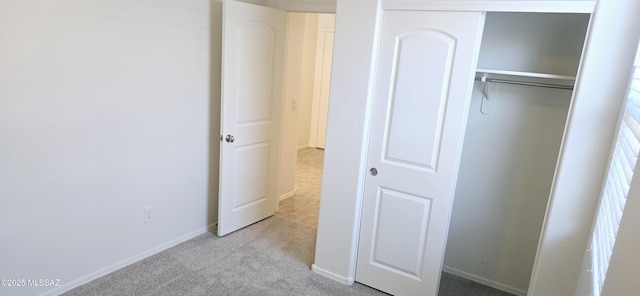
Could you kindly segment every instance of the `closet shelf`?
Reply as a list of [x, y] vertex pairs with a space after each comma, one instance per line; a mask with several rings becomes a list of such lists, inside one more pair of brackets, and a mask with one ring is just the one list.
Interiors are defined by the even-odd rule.
[[[561, 75], [544, 73], [530, 72], [504, 70], [488, 69], [484, 69], [478, 68], [476, 71], [476, 81], [499, 83], [528, 86], [550, 88], [569, 90], [572, 90], [576, 77], [574, 76]], [[520, 78], [503, 78], [506, 76], [516, 76]], [[548, 79], [552, 82], [547, 82]]]
[[501, 75], [518, 76], [525, 77], [540, 78], [575, 81], [576, 77], [575, 76], [561, 75], [556, 74], [540, 73], [534, 72], [514, 71], [506, 70], [488, 69], [484, 69], [478, 68], [475, 73], [496, 74]]

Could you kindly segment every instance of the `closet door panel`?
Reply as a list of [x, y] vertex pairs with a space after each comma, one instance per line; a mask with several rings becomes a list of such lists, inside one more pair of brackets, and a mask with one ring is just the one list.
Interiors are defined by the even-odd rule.
[[367, 161], [370, 171], [366, 179], [356, 275], [357, 281], [395, 295], [436, 295], [442, 266], [450, 211], [476, 63], [484, 17], [484, 13], [474, 12], [384, 11], [373, 95], [372, 119]]
[[[435, 30], [422, 30], [408, 33], [398, 37], [395, 48], [393, 72], [390, 77], [391, 93], [389, 97], [390, 113], [388, 119], [387, 135], [384, 142], [386, 146], [385, 161], [397, 165], [406, 165], [416, 169], [436, 170], [438, 153], [440, 149], [443, 120], [443, 115], [450, 75], [453, 63], [453, 55], [456, 44], [456, 40], [451, 36]], [[415, 130], [415, 126], [420, 126], [421, 130]], [[414, 133], [407, 133], [411, 129]]]

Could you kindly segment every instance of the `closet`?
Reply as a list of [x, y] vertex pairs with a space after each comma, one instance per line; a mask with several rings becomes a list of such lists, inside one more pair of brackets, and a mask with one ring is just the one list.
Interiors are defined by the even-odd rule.
[[518, 295], [526, 295], [533, 266], [572, 95], [572, 90], [580, 60], [590, 14], [488, 12], [486, 17], [461, 159], [451, 217], [443, 270]]
[[367, 158], [355, 280], [393, 294], [411, 295], [425, 291], [436, 293], [441, 270], [518, 295], [527, 295], [550, 193], [590, 18], [590, 14], [568, 13], [458, 11], [410, 9], [390, 6], [383, 10], [373, 81], [371, 121], [367, 147]]

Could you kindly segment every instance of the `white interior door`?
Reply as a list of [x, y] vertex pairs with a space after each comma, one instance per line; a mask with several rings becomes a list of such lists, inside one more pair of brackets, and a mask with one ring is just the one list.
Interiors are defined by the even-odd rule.
[[395, 295], [436, 295], [443, 261], [449, 220], [468, 109], [484, 20], [484, 12], [471, 12], [384, 11], [376, 72], [372, 119], [368, 153], [368, 165], [371, 170], [365, 181], [362, 219], [357, 262], [356, 281]]
[[277, 207], [276, 187], [279, 119], [283, 84], [284, 37], [286, 22], [286, 15], [284, 11], [230, 0], [224, 0], [223, 5], [222, 68], [220, 176], [218, 220], [218, 235], [221, 236], [273, 215]]

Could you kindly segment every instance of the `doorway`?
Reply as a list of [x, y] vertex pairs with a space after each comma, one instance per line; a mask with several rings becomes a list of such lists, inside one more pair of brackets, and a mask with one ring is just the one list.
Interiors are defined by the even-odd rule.
[[287, 48], [285, 82], [285, 99], [291, 101], [291, 111], [296, 113], [291, 123], [297, 127], [296, 133], [297, 137], [297, 149], [301, 149], [306, 147], [323, 148], [326, 136], [327, 115], [333, 46], [333, 40], [335, 28], [335, 14], [303, 13], [288, 13], [287, 18], [288, 27], [287, 32]]
[[[313, 109], [314, 91], [323, 89], [328, 101], [328, 75], [324, 75], [324, 88], [315, 86], [315, 60], [327, 61], [327, 54], [316, 59], [316, 52], [326, 52], [324, 48], [331, 49], [331, 45], [325, 46], [324, 41], [328, 39], [321, 33], [321, 50], [315, 50], [318, 45], [318, 21], [323, 18], [320, 14], [288, 13], [283, 10], [241, 1], [229, 1], [222, 5], [221, 47], [212, 46], [221, 52], [221, 101], [220, 108], [221, 118], [219, 128], [221, 137], [218, 185], [218, 235], [224, 235], [272, 215], [278, 210], [278, 202], [295, 195], [295, 176], [297, 155], [299, 134], [309, 134], [311, 123], [308, 109], [316, 115], [319, 108]], [[253, 129], [251, 134], [258, 137], [255, 142], [246, 142], [250, 139], [248, 134], [237, 134], [254, 127], [264, 127], [260, 131]], [[260, 186], [239, 186], [245, 182], [247, 175], [259, 177], [250, 183]], [[241, 120], [232, 120], [236, 114], [242, 114]], [[330, 62], [328, 66], [321, 67], [326, 73], [330, 71]], [[218, 93], [215, 83], [211, 93]], [[316, 95], [316, 102], [322, 96]]]
[[[323, 153], [309, 151], [325, 148], [324, 141], [326, 133], [328, 103], [335, 20], [335, 14], [305, 13], [287, 13], [287, 36], [285, 66], [285, 75], [284, 106], [282, 114], [283, 122], [281, 130], [282, 142], [282, 147], [280, 156], [281, 164], [279, 187], [279, 197], [281, 201], [294, 196], [299, 189], [297, 177], [297, 171], [304, 159], [297, 159], [306, 155], [315, 154], [314, 158], [321, 157], [313, 161], [322, 163]], [[319, 199], [320, 182], [317, 189], [318, 201]], [[321, 171], [317, 176], [321, 177]]]
[[[276, 216], [282, 217], [306, 227], [317, 229], [319, 213], [325, 145], [324, 140], [318, 141], [320, 137], [324, 138], [326, 134], [327, 116], [335, 18], [335, 14], [303, 13], [287, 13], [287, 40], [286, 44], [284, 106], [282, 114], [283, 122], [280, 134], [283, 140], [280, 157], [281, 161], [279, 207]], [[312, 238], [315, 242], [316, 236], [315, 230]]]

